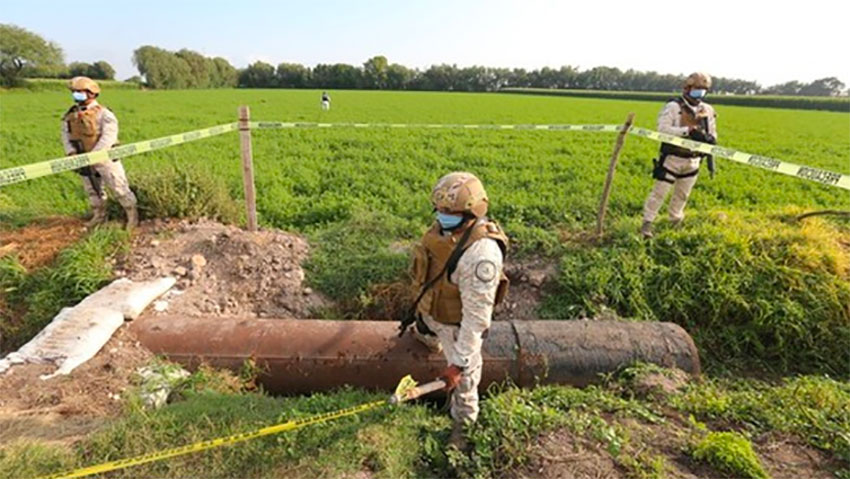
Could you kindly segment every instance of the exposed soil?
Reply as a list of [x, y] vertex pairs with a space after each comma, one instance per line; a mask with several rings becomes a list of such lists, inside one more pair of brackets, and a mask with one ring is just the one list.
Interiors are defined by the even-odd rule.
[[504, 302], [496, 307], [494, 313], [494, 320], [533, 320], [540, 319], [537, 310], [545, 290], [549, 283], [554, 280], [557, 269], [555, 264], [550, 260], [539, 258], [533, 258], [518, 260], [508, 258], [505, 267], [505, 275], [510, 279], [510, 285], [508, 293]]
[[10, 254], [16, 255], [23, 266], [29, 270], [35, 269], [50, 263], [61, 250], [76, 242], [85, 231], [84, 222], [78, 218], [70, 217], [53, 217], [35, 221], [22, 228], [11, 230], [0, 229], [0, 257]]
[[296, 235], [274, 230], [261, 230], [254, 233], [207, 220], [192, 223], [185, 221], [155, 221], [143, 224], [133, 239], [132, 253], [116, 265], [116, 274], [136, 280], [172, 275], [178, 278], [178, 285], [163, 298], [163, 302], [156, 304], [154, 310], [166, 308], [169, 314], [183, 314], [193, 316], [211, 316], [267, 317], [287, 319], [311, 317], [314, 310], [328, 304], [323, 296], [303, 285], [304, 275], [301, 264], [308, 256], [309, 249], [306, 240]]
[[506, 472], [502, 477], [509, 479], [593, 479], [626, 478], [626, 474], [615, 462], [609, 453], [602, 448], [599, 444], [577, 436], [566, 430], [560, 430], [542, 435], [538, 439], [533, 452], [528, 462], [519, 468]]
[[[630, 477], [628, 471], [616, 461], [601, 442], [576, 435], [565, 428], [542, 435], [538, 438], [526, 464], [506, 472], [503, 477], [514, 479], [587, 478], [621, 478]], [[619, 454], [636, 459], [642, 454], [646, 457], [662, 457], [664, 461], [664, 476], [672, 479], [725, 478], [732, 477], [703, 463], [695, 461], [686, 453], [689, 439], [685, 419], [675, 411], [669, 409], [665, 412], [666, 422], [658, 424], [645, 423], [631, 418], [620, 418], [607, 414], [603, 415], [609, 423], [616, 422], [628, 431], [630, 445]], [[813, 478], [818, 479], [835, 478], [835, 472], [842, 464], [796, 437], [777, 434], [767, 434], [754, 440], [754, 448], [768, 474], [775, 479]]]
[[5, 374], [0, 376], [0, 443], [22, 438], [66, 442], [72, 442], [98, 427], [107, 418], [119, 414], [122, 409], [122, 393], [132, 386], [137, 369], [151, 360], [154, 356], [136, 341], [125, 325], [119, 329], [96, 356], [67, 375], [44, 380], [38, 376], [55, 370], [55, 366], [31, 364], [14, 366]]

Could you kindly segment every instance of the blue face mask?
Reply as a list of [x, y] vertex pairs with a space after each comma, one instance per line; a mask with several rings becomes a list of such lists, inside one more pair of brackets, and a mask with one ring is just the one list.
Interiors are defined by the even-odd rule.
[[706, 89], [692, 89], [688, 95], [695, 99], [700, 99], [704, 97], [706, 95], [707, 91]]
[[437, 212], [437, 219], [440, 224], [442, 228], [448, 230], [457, 227], [463, 220], [463, 216], [461, 215], [443, 214], [445, 213]]
[[77, 102], [82, 102], [87, 100], [88, 98], [86, 92], [77, 91], [73, 91], [75, 92], [72, 92], [72, 98]]

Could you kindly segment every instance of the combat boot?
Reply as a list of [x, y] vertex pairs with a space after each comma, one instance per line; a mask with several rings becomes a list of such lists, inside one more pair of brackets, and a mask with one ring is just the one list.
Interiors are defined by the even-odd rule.
[[92, 216], [85, 225], [87, 229], [88, 228], [93, 228], [106, 222], [107, 218], [107, 210], [105, 205], [101, 205], [103, 206], [94, 207]]
[[653, 233], [652, 222], [648, 221], [644, 221], [640, 229], [640, 233], [644, 239], [651, 239], [654, 235]]
[[138, 211], [135, 205], [124, 209], [127, 217], [125, 225], [125, 229], [128, 231], [132, 231], [134, 229], [138, 226]]
[[448, 448], [454, 448], [461, 452], [467, 452], [469, 445], [464, 428], [466, 424], [462, 421], [454, 420], [450, 436], [448, 442]]

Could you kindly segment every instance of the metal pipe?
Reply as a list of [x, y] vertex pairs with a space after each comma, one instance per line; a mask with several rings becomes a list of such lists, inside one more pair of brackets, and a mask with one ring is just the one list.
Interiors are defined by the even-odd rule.
[[[264, 372], [259, 379], [267, 391], [282, 393], [304, 393], [329, 390], [345, 385], [392, 392], [400, 378], [408, 373], [421, 382], [435, 378], [447, 366], [443, 355], [432, 353], [409, 334], [397, 338], [397, 323], [390, 321], [277, 320], [262, 319], [207, 318], [156, 315], [141, 318], [131, 323], [131, 328], [142, 345], [190, 368], [202, 363], [238, 371], [246, 360], [253, 359]], [[648, 322], [575, 320], [547, 320], [543, 321], [494, 321], [484, 341], [482, 387], [508, 379], [520, 386], [548, 383], [584, 385], [598, 380], [599, 374], [614, 371], [637, 360], [676, 367], [693, 374], [700, 374], [700, 364], [697, 350], [690, 336], [680, 327], [672, 323]]]

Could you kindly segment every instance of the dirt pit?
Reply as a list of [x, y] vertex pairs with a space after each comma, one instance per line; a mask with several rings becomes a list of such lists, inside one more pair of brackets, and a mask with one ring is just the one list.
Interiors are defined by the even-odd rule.
[[86, 231], [84, 223], [81, 219], [70, 217], [54, 217], [36, 221], [25, 227], [13, 230], [0, 230], [0, 257], [7, 255], [17, 255], [18, 259], [23, 266], [29, 270], [35, 269], [46, 265], [52, 261], [60, 251], [76, 242]]
[[306, 240], [296, 235], [274, 230], [263, 230], [253, 233], [209, 220], [184, 221], [155, 221], [143, 224], [134, 236], [131, 253], [116, 264], [116, 275], [138, 281], [167, 275], [178, 278], [178, 284], [151, 308], [153, 314], [164, 312], [194, 316], [226, 316], [279, 318], [284, 319], [311, 318], [315, 310], [330, 304], [325, 298], [304, 285], [304, 272], [300, 264], [308, 257], [309, 249]]
[[119, 414], [123, 407], [122, 395], [134, 384], [137, 369], [146, 364], [153, 358], [153, 354], [139, 344], [128, 330], [126, 324], [120, 328], [95, 357], [78, 367], [68, 375], [42, 380], [39, 376], [53, 372], [57, 366], [49, 365], [29, 364], [13, 366], [6, 374], [0, 375], [0, 444], [17, 439], [36, 439], [59, 442], [71, 442], [82, 437], [100, 425], [107, 418]]

